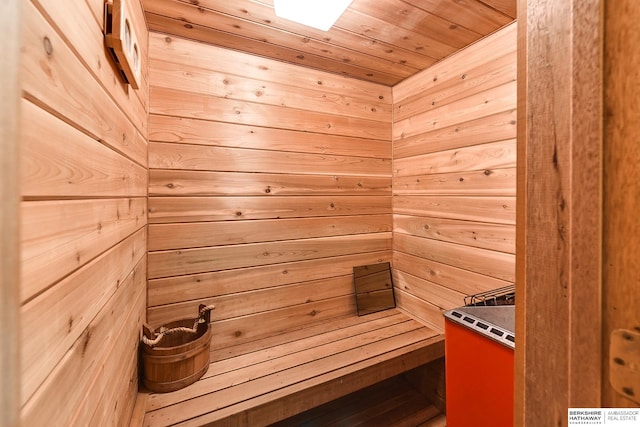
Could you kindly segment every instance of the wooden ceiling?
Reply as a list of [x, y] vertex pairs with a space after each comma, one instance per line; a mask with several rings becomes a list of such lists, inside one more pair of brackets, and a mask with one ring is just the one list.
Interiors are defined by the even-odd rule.
[[276, 17], [273, 8], [273, 0], [143, 0], [150, 30], [193, 39], [212, 44], [356, 78], [391, 86], [513, 21], [516, 16], [516, 0], [355, 0], [331, 30], [324, 32]]

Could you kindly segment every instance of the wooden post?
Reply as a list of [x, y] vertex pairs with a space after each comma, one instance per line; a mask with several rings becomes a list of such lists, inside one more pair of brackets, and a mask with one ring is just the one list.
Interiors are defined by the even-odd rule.
[[637, 26], [640, 15], [640, 4], [635, 0], [618, 0], [605, 2], [604, 103], [606, 114], [604, 121], [604, 201], [603, 282], [603, 305], [605, 309], [603, 319], [603, 387], [602, 404], [606, 407], [638, 407], [640, 390], [634, 390], [634, 401], [615, 391], [609, 383], [609, 344], [612, 331], [619, 328], [640, 332], [640, 221], [637, 214], [640, 209], [640, 87], [638, 87], [640, 55], [640, 31]]
[[19, 246], [18, 223], [19, 208], [18, 161], [18, 114], [20, 94], [19, 78], [20, 28], [20, 12], [21, 0], [9, 0], [4, 2], [0, 19], [0, 26], [3, 30], [3, 57], [0, 65], [0, 243], [0, 427], [12, 427], [18, 425], [19, 392], [19, 363], [18, 348], [19, 330], [18, 317], [19, 273]]
[[516, 389], [516, 426], [567, 426], [567, 411], [568, 407], [599, 407], [601, 403], [601, 340], [602, 180], [602, 0], [519, 0], [518, 28], [519, 32], [518, 191], [517, 244]]

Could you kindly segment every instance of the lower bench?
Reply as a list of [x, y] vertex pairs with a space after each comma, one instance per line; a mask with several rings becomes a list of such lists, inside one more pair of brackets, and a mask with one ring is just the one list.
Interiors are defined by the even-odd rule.
[[320, 405], [427, 363], [444, 355], [444, 336], [396, 309], [392, 309], [361, 317], [351, 316], [337, 319], [235, 346], [212, 350], [210, 368], [201, 379], [184, 389], [169, 393], [141, 393], [131, 426], [203, 426], [264, 426]]

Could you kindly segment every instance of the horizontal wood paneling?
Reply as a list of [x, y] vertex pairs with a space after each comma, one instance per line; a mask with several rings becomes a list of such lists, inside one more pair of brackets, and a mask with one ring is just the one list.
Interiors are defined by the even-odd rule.
[[[146, 143], [146, 135], [141, 134], [132, 121], [141, 121], [142, 119], [127, 116], [86, 66], [85, 59], [77, 56], [74, 46], [70, 46], [66, 43], [64, 34], [57, 33], [50, 19], [30, 3], [26, 3], [24, 10], [24, 40], [23, 44], [22, 83], [25, 97], [91, 137], [107, 145], [116, 151], [125, 155], [141, 165], [146, 165], [147, 150]], [[96, 21], [90, 31], [101, 33], [101, 29]], [[128, 86], [119, 85], [112, 90], [129, 91]], [[120, 77], [112, 70], [111, 78], [119, 81]], [[79, 3], [76, 7], [83, 8], [83, 3]], [[103, 63], [108, 64], [108, 60], [104, 59]]]
[[294, 238], [328, 237], [346, 234], [351, 235], [384, 232], [391, 232], [391, 215], [367, 215], [363, 216], [352, 216], [297, 218], [254, 221], [212, 222], [153, 224], [149, 227], [149, 251], [188, 248], [202, 246], [233, 245], [238, 244], [288, 240]]
[[151, 81], [149, 167], [149, 320], [156, 326], [175, 319], [194, 316], [200, 303], [217, 305], [213, 313], [214, 341], [218, 346], [250, 339], [356, 312], [351, 279], [352, 267], [391, 258], [392, 215], [391, 196], [391, 89], [152, 32], [150, 47]]
[[214, 64], [201, 63], [197, 66], [186, 64], [168, 62], [167, 58], [151, 60], [150, 65], [154, 86], [187, 92], [198, 93], [244, 101], [255, 102], [309, 111], [320, 111], [330, 109], [333, 113], [348, 116], [379, 121], [390, 121], [392, 108], [391, 104], [380, 103], [380, 99], [367, 96], [359, 97], [359, 92], [348, 93], [322, 93], [313, 88], [297, 86], [295, 93], [291, 91], [291, 86], [284, 82], [265, 81], [243, 76], [234, 75], [233, 70], [227, 71], [218, 71]]
[[440, 329], [445, 325], [441, 312], [464, 304], [464, 296], [514, 283], [515, 265], [516, 96], [516, 25], [512, 24], [501, 30], [394, 87], [393, 171], [394, 254], [393, 263], [397, 302], [400, 308]]
[[125, 238], [146, 224], [146, 198], [123, 199], [56, 200], [23, 202], [21, 212], [23, 226], [22, 241], [22, 300], [27, 301], [47, 289], [53, 284]]
[[188, 249], [161, 251], [154, 251], [149, 254], [149, 278], [156, 278], [205, 272], [226, 269], [247, 267], [338, 256], [354, 253], [380, 251], [391, 249], [391, 232], [327, 237], [321, 237], [296, 240], [276, 241], [239, 245], [227, 245]]
[[326, 134], [376, 139], [389, 139], [391, 134], [388, 122], [334, 114], [330, 108], [324, 110], [310, 111], [253, 102], [236, 100], [204, 94], [187, 92], [151, 86], [151, 99], [157, 100], [151, 104], [150, 112], [154, 114], [167, 115], [242, 124]]
[[276, 196], [353, 194], [372, 195], [388, 195], [391, 190], [391, 182], [388, 176], [316, 175], [265, 173], [260, 174], [239, 172], [231, 174], [222, 172], [199, 171], [163, 170], [152, 170], [149, 175], [149, 194], [153, 196], [258, 196], [267, 195]]
[[190, 118], [152, 115], [150, 119], [150, 139], [154, 141], [253, 149], [263, 149], [287, 152], [353, 156], [388, 159], [391, 155], [391, 145], [388, 140], [367, 139], [325, 134], [320, 137], [316, 134], [285, 129], [279, 129], [232, 123], [215, 122]]
[[375, 215], [391, 213], [391, 196], [362, 196], [358, 194], [349, 196], [342, 192], [337, 196], [287, 196], [225, 197], [158, 197], [149, 199], [149, 222], [154, 223], [207, 221], [220, 220], [273, 219], [344, 215]]
[[156, 306], [184, 301], [191, 301], [195, 311], [199, 301], [217, 296], [250, 291], [320, 279], [351, 274], [354, 265], [365, 265], [387, 261], [391, 260], [391, 251], [384, 251], [361, 254], [355, 254], [330, 258], [331, 270], [323, 269], [328, 260], [324, 258], [320, 259], [246, 268], [238, 270], [227, 270], [159, 279], [153, 279], [149, 281], [148, 300], [150, 306]]
[[262, 151], [222, 147], [212, 147], [196, 145], [161, 143], [150, 143], [149, 167], [153, 169], [168, 169], [214, 171], [247, 171], [269, 173], [277, 173], [283, 171], [294, 174], [312, 173], [322, 175], [350, 174], [381, 176], [385, 176], [391, 166], [390, 159], [374, 159], [363, 157], [356, 157], [336, 156], [324, 154], [314, 154], [271, 151]]
[[146, 240], [148, 176], [147, 161], [148, 106], [147, 67], [148, 33], [140, 3], [133, 0], [132, 26], [136, 29], [142, 61], [143, 86], [135, 91], [122, 80], [104, 44], [104, 1], [94, 0], [67, 3], [50, 0], [23, 1], [23, 18], [21, 130], [21, 331], [21, 425], [127, 425], [137, 390], [137, 349], [141, 324], [145, 320]]

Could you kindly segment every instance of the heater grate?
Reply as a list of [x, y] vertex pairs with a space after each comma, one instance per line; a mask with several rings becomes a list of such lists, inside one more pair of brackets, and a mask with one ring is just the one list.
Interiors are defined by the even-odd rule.
[[465, 306], [487, 306], [510, 305], [515, 305], [515, 285], [511, 285], [504, 287], [472, 295], [464, 297]]

